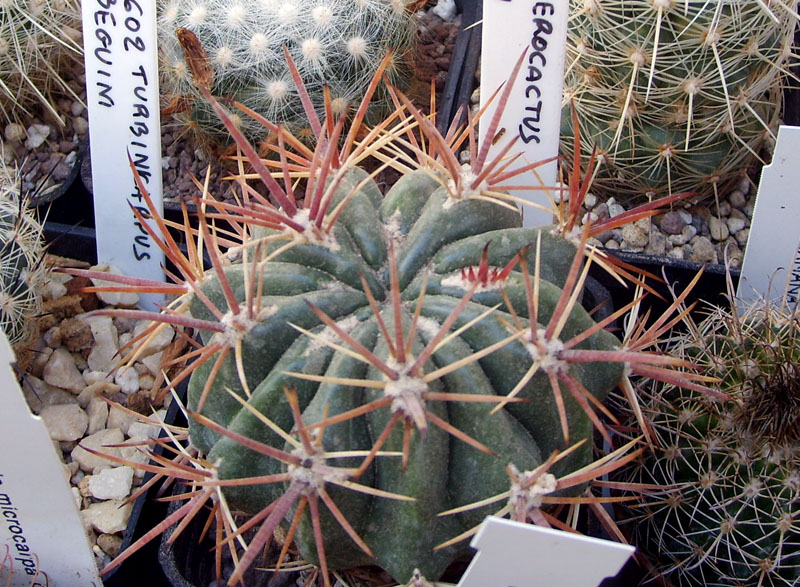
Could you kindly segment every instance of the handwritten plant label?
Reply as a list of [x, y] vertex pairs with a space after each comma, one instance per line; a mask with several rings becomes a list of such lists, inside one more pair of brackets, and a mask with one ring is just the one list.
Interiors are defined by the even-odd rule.
[[[517, 144], [512, 152], [522, 151], [526, 163], [533, 163], [558, 155], [569, 0], [538, 1], [532, 0], [484, 0], [481, 69], [481, 107], [483, 107], [496, 89], [506, 82], [518, 57], [527, 47], [527, 54], [519, 74], [513, 83], [513, 89], [501, 120], [500, 127], [503, 138], [481, 136], [481, 140], [495, 140], [493, 150], [497, 153], [512, 137], [517, 137]], [[531, 207], [523, 207], [523, 218], [526, 225], [551, 224], [553, 215]], [[557, 164], [553, 162], [537, 169], [542, 186], [556, 186]], [[527, 193], [515, 194], [547, 207], [548, 201], [542, 190], [531, 190]], [[496, 98], [490, 109], [482, 118], [481, 129], [484, 133], [497, 102]], [[531, 172], [531, 186], [539, 183]], [[551, 190], [552, 197], [557, 201], [560, 194]]]
[[13, 354], [4, 333], [0, 330], [0, 388], [3, 406], [0, 410], [0, 487], [0, 585], [18, 587], [101, 586], [93, 556], [65, 473], [65, 469], [40, 418], [31, 415], [11, 367]]
[[635, 550], [632, 546], [517, 522], [488, 515], [470, 544], [478, 550], [457, 587], [485, 587], [489, 585], [500, 587], [597, 587], [604, 578], [616, 575]]
[[787, 291], [787, 303], [794, 304], [800, 297], [800, 202], [795, 192], [800, 182], [800, 168], [797, 161], [797, 154], [800, 150], [800, 127], [780, 126], [772, 163], [763, 168], [736, 297], [741, 301], [753, 300], [760, 296], [771, 298], [779, 298]]
[[[114, 265], [127, 275], [163, 281], [163, 255], [132, 211], [131, 205], [146, 216], [148, 211], [130, 166], [132, 161], [147, 191], [160, 209], [162, 200], [161, 153], [155, 12], [155, 0], [84, 0], [82, 4], [83, 30], [97, 247], [99, 262]], [[143, 304], [152, 306], [159, 298], [143, 296]]]

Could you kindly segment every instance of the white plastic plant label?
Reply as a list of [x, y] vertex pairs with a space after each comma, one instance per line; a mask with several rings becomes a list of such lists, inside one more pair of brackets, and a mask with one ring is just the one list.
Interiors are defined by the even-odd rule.
[[[160, 210], [162, 199], [161, 151], [157, 56], [155, 0], [83, 0], [82, 8], [87, 94], [98, 261], [114, 265], [127, 275], [163, 281], [163, 256], [130, 207], [146, 215], [147, 208], [130, 167], [132, 161], [146, 189]], [[142, 296], [143, 304], [151, 307], [159, 298], [152, 296]]]
[[597, 587], [604, 578], [616, 575], [636, 549], [632, 546], [517, 522], [488, 515], [470, 544], [477, 552], [457, 587], [555, 587]]
[[780, 126], [772, 163], [763, 168], [754, 210], [736, 298], [744, 302], [760, 297], [779, 298], [787, 291], [787, 302], [793, 304], [800, 298], [800, 200], [795, 193], [800, 183], [800, 166], [797, 161], [800, 150], [800, 127]]
[[[506, 82], [518, 57], [526, 50], [526, 56], [519, 74], [514, 81], [512, 91], [501, 120], [500, 131], [493, 137], [481, 136], [481, 141], [490, 140], [496, 141], [493, 150], [497, 151], [512, 137], [518, 137], [514, 152], [524, 152], [524, 163], [535, 163], [558, 155], [559, 143], [569, 0], [538, 1], [534, 0], [484, 0], [481, 58], [481, 108], [485, 105], [496, 88]], [[523, 207], [523, 221], [525, 225], [539, 225], [552, 223], [552, 215], [533, 207]], [[543, 186], [556, 186], [557, 164], [553, 162], [536, 169]], [[532, 190], [515, 194], [542, 205], [549, 205], [543, 191]], [[496, 101], [482, 119], [481, 133], [485, 133]], [[532, 171], [529, 175], [531, 185], [539, 184]], [[551, 191], [552, 197], [557, 200], [559, 193]], [[503, 140], [497, 139], [503, 132]]]
[[0, 410], [0, 488], [0, 585], [18, 587], [98, 587], [102, 586], [74, 498], [69, 486], [64, 467], [40, 418], [31, 415], [11, 367], [13, 355], [5, 335], [0, 330], [0, 390], [3, 406]]

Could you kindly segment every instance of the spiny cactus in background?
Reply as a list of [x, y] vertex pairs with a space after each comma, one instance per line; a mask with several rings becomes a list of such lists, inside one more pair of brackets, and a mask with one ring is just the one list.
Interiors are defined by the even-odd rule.
[[671, 339], [664, 351], [696, 362], [719, 380], [713, 387], [729, 396], [729, 401], [714, 400], [691, 391], [644, 381], [643, 411], [660, 446], [626, 473], [623, 479], [661, 487], [663, 491], [653, 491], [633, 511], [637, 543], [663, 565], [660, 570], [684, 585], [797, 585], [800, 580], [800, 531], [797, 520], [800, 515], [800, 356], [800, 320], [796, 304], [783, 300], [779, 302], [761, 301], [743, 308], [715, 308], [698, 324], [690, 323], [688, 331]]
[[[113, 315], [155, 320], [140, 344], [166, 324], [197, 330], [200, 342], [189, 356], [196, 359], [173, 383], [188, 378], [189, 438], [195, 454], [181, 449], [174, 463], [162, 459], [148, 469], [190, 484], [189, 501], [159, 526], [156, 532], [212, 502], [220, 540], [257, 528], [229, 581], [235, 585], [261, 553], [279, 525], [288, 526], [284, 557], [292, 538], [303, 558], [320, 567], [322, 582], [329, 585], [328, 570], [376, 563], [403, 584], [418, 571], [434, 580], [467, 548], [463, 540], [499, 498], [514, 500], [515, 514], [547, 526], [555, 521], [540, 511], [544, 503], [592, 503], [597, 498], [576, 497], [594, 477], [625, 461], [619, 451], [592, 466], [592, 430], [608, 436], [602, 417], [604, 396], [630, 373], [651, 372], [673, 381], [670, 368], [687, 362], [646, 352], [648, 329], [622, 344], [604, 329], [620, 312], [596, 324], [578, 303], [593, 253], [586, 253], [587, 230], [576, 246], [552, 227], [522, 228], [515, 198], [506, 194], [532, 166], [514, 167], [503, 153], [491, 160], [487, 145], [477, 147], [474, 127], [450, 130], [446, 139], [402, 94], [389, 90], [399, 109], [374, 129], [361, 128], [358, 114], [347, 130], [345, 117], [320, 121], [312, 109], [306, 112], [317, 139], [314, 150], [268, 122], [278, 135], [276, 180], [210, 91], [213, 78], [203, 49], [193, 34], [183, 29], [179, 34], [200, 92], [231, 133], [250, 168], [235, 180], [241, 192], [238, 204], [219, 202], [205, 194], [198, 204], [199, 227], [184, 229], [190, 243], [184, 256], [162, 220], [137, 216], [181, 274], [174, 285], [103, 275], [104, 279], [145, 291], [177, 295], [164, 313], [117, 310]], [[405, 173], [384, 196], [371, 176], [353, 163], [371, 155]], [[472, 164], [460, 166], [453, 148], [468, 143]], [[261, 180], [270, 200], [248, 183], [245, 176]], [[250, 517], [240, 525], [230, 512], [246, 512]], [[357, 111], [364, 112], [377, 78]], [[509, 84], [500, 97], [499, 112], [508, 99]], [[489, 122], [492, 137], [500, 120], [497, 116]], [[203, 252], [208, 254], [212, 268], [202, 267]], [[293, 176], [304, 170], [299, 190]], [[412, 126], [424, 134], [412, 139]], [[90, 278], [92, 271], [70, 271]], [[223, 219], [228, 229], [214, 228]]]
[[34, 105], [43, 105], [57, 120], [61, 118], [52, 104], [51, 91], [57, 91], [67, 94], [73, 93], [61, 77], [66, 68], [79, 63], [82, 52], [81, 45], [80, 3], [76, 0], [0, 0], [0, 108], [6, 123], [17, 122], [31, 116]]
[[[341, 114], [349, 104], [360, 100], [383, 58], [392, 51], [393, 58], [385, 73], [393, 84], [402, 86], [409, 74], [409, 62], [415, 39], [414, 19], [403, 0], [266, 0], [258, 3], [222, 0], [171, 0], [160, 3], [158, 22], [162, 95], [173, 104], [170, 110], [185, 110], [181, 116], [199, 133], [227, 140], [229, 136], [206, 101], [201, 98], [194, 85], [175, 31], [182, 27], [195, 32], [210, 54], [215, 82], [212, 92], [217, 96], [233, 98], [271, 121], [285, 125], [295, 133], [310, 132], [296, 78], [287, 67], [282, 47], [286, 47], [296, 64], [314, 108], [320, 116], [324, 115], [324, 94], [330, 92], [330, 105], [335, 115]], [[263, 140], [266, 134], [265, 129], [251, 118], [230, 112], [250, 140]], [[372, 101], [372, 121], [378, 121], [391, 105], [384, 93], [382, 99]]]
[[21, 347], [31, 341], [35, 321], [31, 318], [37, 315], [41, 307], [41, 294], [39, 290], [44, 278], [44, 245], [41, 226], [35, 216], [35, 211], [27, 207], [27, 200], [19, 194], [19, 183], [5, 165], [0, 164], [0, 326], [13, 346]]
[[[619, 198], [692, 191], [713, 194], [739, 179], [748, 166], [760, 159], [763, 146], [773, 142], [782, 102], [781, 81], [791, 50], [797, 15], [797, 2], [763, 2], [759, 0], [635, 0], [622, 2], [609, 0], [571, 0], [564, 101], [575, 103], [582, 133], [597, 142], [602, 160], [592, 189], [597, 193]], [[562, 134], [562, 149], [570, 148], [571, 122], [565, 112]]]

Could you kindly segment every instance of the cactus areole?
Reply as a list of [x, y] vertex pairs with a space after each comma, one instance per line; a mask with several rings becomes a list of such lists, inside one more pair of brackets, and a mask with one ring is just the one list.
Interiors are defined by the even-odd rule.
[[[313, 211], [299, 208], [285, 227], [261, 227], [203, 278], [189, 302], [192, 317], [218, 325], [201, 335], [210, 356], [193, 371], [189, 387], [189, 408], [203, 416], [190, 425], [191, 442], [207, 455], [222, 480], [285, 475], [283, 483], [257, 483], [223, 488], [230, 509], [256, 514], [271, 506], [278, 510], [289, 490], [311, 497], [307, 515], [297, 518], [295, 541], [306, 560], [319, 563], [315, 534], [321, 534], [329, 569], [377, 563], [403, 584], [416, 569], [434, 581], [467, 546], [436, 547], [480, 522], [492, 506], [440, 518], [437, 514], [508, 490], [507, 464], [531, 470], [554, 452], [591, 435], [592, 422], [568, 386], [600, 402], [622, 376], [622, 363], [572, 362], [560, 356], [583, 349], [614, 350], [618, 339], [599, 328], [567, 351], [564, 344], [596, 325], [570, 293], [561, 295], [576, 253], [575, 246], [545, 229], [521, 228], [519, 212], [489, 198], [459, 197], [460, 191], [424, 170], [409, 172], [384, 195], [362, 169], [351, 167], [330, 180], [321, 199], [331, 200], [323, 231], [313, 221]], [[553, 467], [557, 475], [589, 464], [592, 449], [586, 444]], [[244, 445], [242, 437], [281, 450], [288, 457], [278, 460]], [[287, 389], [295, 390], [303, 431], [287, 397]], [[347, 521], [343, 522], [331, 507], [317, 507], [317, 495], [327, 506], [330, 499]], [[539, 326], [529, 324], [532, 307]], [[284, 513], [288, 524], [297, 508]], [[291, 431], [305, 433], [303, 443]]]

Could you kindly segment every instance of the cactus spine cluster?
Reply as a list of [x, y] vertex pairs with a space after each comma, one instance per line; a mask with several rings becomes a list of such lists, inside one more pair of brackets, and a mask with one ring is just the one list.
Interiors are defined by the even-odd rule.
[[[637, 0], [622, 2], [606, 0], [572, 0], [568, 36], [565, 99], [576, 104], [581, 131], [597, 142], [602, 159], [593, 188], [596, 193], [629, 197], [693, 191], [709, 194], [724, 189], [750, 164], [759, 159], [763, 145], [772, 142], [782, 102], [781, 79], [791, 50], [797, 15], [797, 2], [763, 2], [759, 0]], [[566, 115], [562, 136], [564, 149], [570, 147], [571, 126]]]
[[[359, 101], [384, 57], [391, 51], [394, 57], [386, 73], [393, 84], [401, 84], [408, 74], [409, 60], [415, 36], [414, 19], [403, 0], [267, 0], [256, 2], [217, 0], [171, 0], [160, 4], [158, 23], [161, 79], [161, 92], [182, 114], [191, 127], [203, 135], [216, 135], [217, 139], [229, 138], [218, 118], [195, 88], [180, 45], [176, 39], [175, 29], [185, 28], [195, 33], [207, 49], [215, 76], [214, 94], [235, 99], [273, 122], [283, 124], [297, 134], [309, 129], [297, 83], [286, 64], [283, 47], [287, 48], [295, 63], [315, 109], [322, 117], [325, 93], [330, 92], [330, 104], [335, 114], [341, 114], [349, 103]], [[231, 112], [251, 140], [265, 139], [265, 129], [252, 119]], [[374, 100], [371, 107], [377, 119], [387, 110], [388, 95], [382, 100]]]
[[661, 385], [647, 385], [643, 410], [657, 438], [659, 448], [630, 471], [629, 480], [663, 487], [664, 491], [652, 492], [636, 510], [639, 546], [646, 549], [663, 565], [661, 570], [684, 585], [797, 585], [800, 580], [800, 531], [797, 520], [800, 510], [800, 393], [800, 321], [796, 304], [764, 301], [738, 309], [715, 308], [704, 320], [670, 342], [667, 352], [692, 359], [719, 380], [714, 388], [728, 395], [729, 400], [716, 400], [690, 390]]
[[41, 294], [39, 290], [44, 278], [44, 244], [42, 236], [42, 227], [36, 218], [34, 211], [27, 207], [27, 200], [19, 194], [19, 183], [3, 164], [0, 168], [0, 326], [13, 346], [21, 347], [30, 342], [33, 335], [34, 318], [41, 308]]
[[16, 122], [32, 115], [31, 109], [36, 103], [43, 106], [57, 119], [61, 118], [52, 104], [51, 92], [55, 90], [65, 93], [71, 93], [61, 76], [67, 67], [76, 63], [81, 56], [80, 35], [80, 3], [76, 0], [1, 0], [0, 5], [0, 109], [6, 122]]

